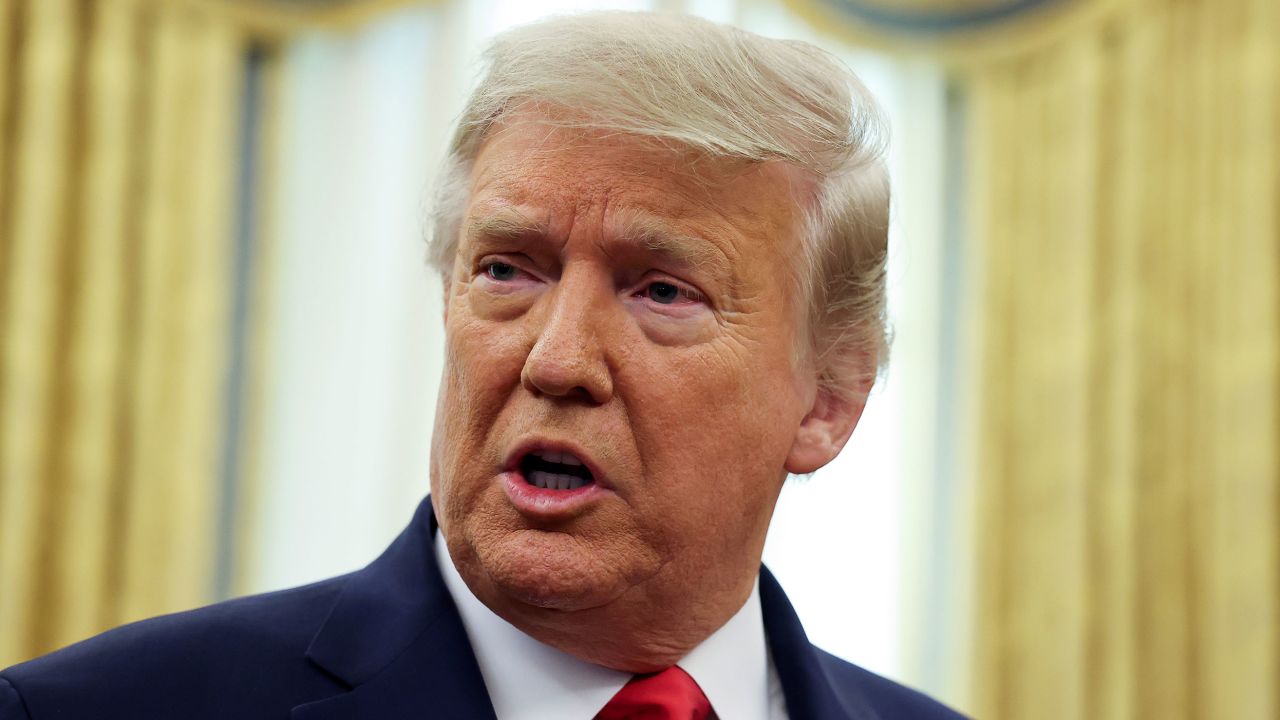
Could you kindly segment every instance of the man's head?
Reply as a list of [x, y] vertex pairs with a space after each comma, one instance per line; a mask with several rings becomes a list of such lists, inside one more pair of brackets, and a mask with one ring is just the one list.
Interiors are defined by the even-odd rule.
[[467, 585], [493, 610], [535, 637], [589, 660], [628, 671], [650, 670], [672, 664], [736, 612], [751, 590], [773, 506], [787, 474], [812, 472], [838, 454], [856, 423], [882, 357], [887, 181], [879, 156], [881, 128], [874, 105], [848, 69], [809, 45], [767, 39], [691, 18], [632, 14], [600, 14], [557, 19], [504, 34], [490, 50], [490, 67], [460, 121], [436, 207], [431, 254], [445, 281], [447, 354], [432, 456], [432, 495], [445, 539]]

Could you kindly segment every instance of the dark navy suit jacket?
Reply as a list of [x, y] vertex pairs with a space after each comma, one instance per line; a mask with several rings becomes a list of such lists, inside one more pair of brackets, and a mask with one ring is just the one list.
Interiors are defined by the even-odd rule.
[[[412, 523], [377, 560], [358, 572], [304, 587], [234, 600], [122, 627], [0, 673], [0, 720], [106, 718], [334, 720], [362, 718], [432, 720], [494, 718], [487, 691], [459, 616], [442, 579], [432, 547], [436, 523], [428, 499], [419, 508]], [[811, 645], [783, 591], [767, 570], [761, 571], [760, 593], [767, 638], [792, 720], [899, 718], [953, 719], [959, 716], [924, 696], [840, 660]]]

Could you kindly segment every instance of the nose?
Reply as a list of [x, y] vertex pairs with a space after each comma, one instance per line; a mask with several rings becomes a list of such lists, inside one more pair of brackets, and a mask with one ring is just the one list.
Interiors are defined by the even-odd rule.
[[522, 371], [521, 380], [524, 387], [532, 393], [556, 398], [577, 399], [602, 405], [612, 397], [613, 383], [600, 331], [606, 323], [608, 297], [583, 274], [570, 275], [566, 273], [546, 300], [551, 302]]

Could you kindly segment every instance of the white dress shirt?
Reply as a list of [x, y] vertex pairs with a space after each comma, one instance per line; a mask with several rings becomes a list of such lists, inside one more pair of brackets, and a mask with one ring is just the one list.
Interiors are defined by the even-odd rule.
[[[435, 551], [446, 585], [459, 611], [498, 720], [591, 720], [633, 675], [594, 665], [533, 639], [495, 614], [471, 593], [450, 559], [443, 537], [437, 532]], [[699, 684], [719, 720], [787, 720], [782, 690], [766, 645], [757, 581], [748, 601], [732, 618], [677, 664]]]

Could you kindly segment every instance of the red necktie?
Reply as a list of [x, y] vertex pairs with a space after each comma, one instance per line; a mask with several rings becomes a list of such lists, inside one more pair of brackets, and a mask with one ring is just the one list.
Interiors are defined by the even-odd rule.
[[711, 715], [711, 708], [708, 700], [692, 677], [676, 665], [661, 672], [636, 676], [623, 687], [596, 716], [594, 720], [705, 720]]

